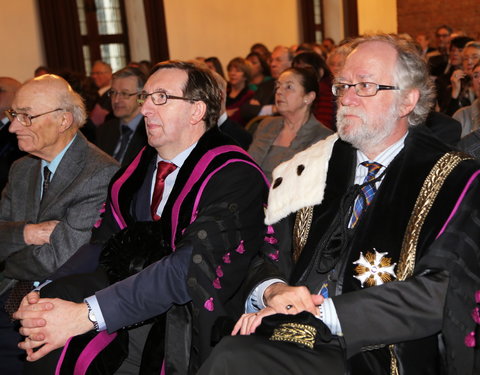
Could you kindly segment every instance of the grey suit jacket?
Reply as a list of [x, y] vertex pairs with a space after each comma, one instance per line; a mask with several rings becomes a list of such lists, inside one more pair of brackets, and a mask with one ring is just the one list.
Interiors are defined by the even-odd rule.
[[[4, 278], [0, 282], [0, 295], [12, 286], [16, 280], [41, 280], [47, 277], [66, 261], [78, 248], [89, 240], [92, 228], [99, 216], [99, 212], [106, 198], [109, 181], [118, 168], [117, 162], [88, 141], [79, 131], [74, 141], [63, 157], [51, 181], [49, 188], [42, 201], [40, 200], [41, 186], [41, 160], [32, 156], [25, 156], [14, 163], [10, 171], [7, 185], [2, 194], [0, 202], [0, 264]], [[49, 220], [60, 220], [53, 232], [49, 243], [41, 246], [26, 245], [23, 238], [23, 230], [26, 223], [40, 223]]]

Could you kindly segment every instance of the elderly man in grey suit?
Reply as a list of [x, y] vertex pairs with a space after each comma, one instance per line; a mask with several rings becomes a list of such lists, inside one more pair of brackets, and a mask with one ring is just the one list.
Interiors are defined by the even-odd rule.
[[0, 292], [0, 337], [0, 373], [5, 374], [15, 373], [21, 364], [16, 351], [16, 344], [20, 338], [3, 307], [14, 310], [22, 287], [33, 289], [34, 282], [46, 278], [60, 266], [83, 244], [89, 241], [91, 228], [99, 217], [99, 212], [106, 198], [108, 183], [118, 167], [117, 162], [87, 141], [79, 130], [87, 118], [82, 98], [72, 90], [66, 81], [56, 75], [44, 75], [27, 82], [19, 89], [7, 114], [11, 122], [9, 130], [17, 136], [19, 148], [29, 154], [15, 162], [10, 170], [8, 182], [0, 201], [0, 265], [1, 269]]

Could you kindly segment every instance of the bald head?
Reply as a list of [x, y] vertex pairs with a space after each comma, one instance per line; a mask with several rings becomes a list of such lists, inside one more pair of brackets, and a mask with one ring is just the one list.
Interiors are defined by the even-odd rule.
[[46, 105], [57, 108], [61, 108], [72, 114], [72, 126], [75, 127], [75, 130], [82, 126], [85, 122], [87, 117], [84, 102], [81, 96], [73, 90], [66, 80], [56, 75], [50, 74], [46, 74], [32, 79], [20, 86], [19, 93], [25, 90], [37, 93], [40, 96], [32, 98], [30, 105], [33, 107], [40, 105]]
[[4, 117], [3, 112], [10, 108], [14, 97], [16, 92], [21, 85], [20, 82], [10, 77], [0, 77], [0, 119]]

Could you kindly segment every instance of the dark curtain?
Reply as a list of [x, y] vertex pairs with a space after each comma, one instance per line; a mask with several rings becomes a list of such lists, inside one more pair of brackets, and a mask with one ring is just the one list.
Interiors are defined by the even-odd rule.
[[151, 60], [153, 64], [169, 59], [168, 43], [164, 7], [163, 0], [144, 0], [144, 6], [148, 36]]
[[315, 27], [316, 29], [314, 18], [314, 5], [312, 0], [300, 0], [299, 4], [300, 6], [300, 10], [302, 30], [303, 42], [310, 43], [316, 41], [315, 32]]
[[85, 73], [79, 24], [76, 1], [74, 0], [37, 0], [38, 7], [41, 21], [47, 65], [51, 70], [56, 71], [70, 70]]
[[353, 0], [343, 0], [344, 18], [344, 33], [345, 37], [354, 37], [358, 36], [358, 11], [357, 0], [351, 1]]

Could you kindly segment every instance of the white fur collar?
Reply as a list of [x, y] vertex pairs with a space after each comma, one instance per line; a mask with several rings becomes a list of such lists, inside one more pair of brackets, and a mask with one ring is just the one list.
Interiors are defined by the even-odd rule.
[[266, 212], [265, 224], [270, 225], [276, 223], [290, 214], [304, 207], [320, 204], [323, 199], [329, 162], [334, 144], [338, 138], [336, 133], [318, 142], [307, 149], [295, 155], [292, 159], [279, 165], [273, 172], [273, 182], [269, 192], [268, 205]]

